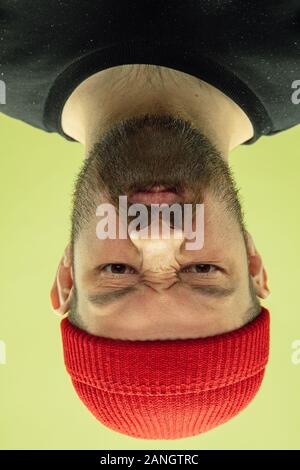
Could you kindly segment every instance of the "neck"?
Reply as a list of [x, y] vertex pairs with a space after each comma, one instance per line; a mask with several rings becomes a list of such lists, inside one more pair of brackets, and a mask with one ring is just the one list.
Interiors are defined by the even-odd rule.
[[216, 88], [193, 76], [168, 68], [150, 65], [136, 65], [119, 66], [104, 70], [91, 76], [81, 83], [73, 92], [65, 104], [62, 115], [62, 126], [65, 133], [84, 145], [87, 154], [102, 133], [107, 130], [117, 121], [141, 114], [150, 113], [173, 114], [189, 121], [211, 140], [227, 161], [230, 151], [253, 136], [253, 127], [248, 117], [238, 105]]

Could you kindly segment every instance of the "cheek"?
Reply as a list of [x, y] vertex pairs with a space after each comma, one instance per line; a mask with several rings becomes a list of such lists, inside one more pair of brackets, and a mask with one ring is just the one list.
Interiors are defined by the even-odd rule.
[[86, 270], [97, 265], [117, 262], [121, 262], [125, 264], [130, 264], [137, 259], [136, 251], [129, 239], [108, 239], [102, 240], [98, 239], [95, 231], [88, 230], [90, 231], [82, 235], [76, 243], [74, 253], [74, 258], [77, 267], [83, 270]]
[[204, 204], [204, 235], [206, 240], [212, 239], [214, 243], [221, 243], [227, 246], [232, 246], [238, 243], [244, 244], [241, 228], [238, 222], [234, 218], [233, 216], [229, 214], [227, 210], [220, 206], [214, 209], [214, 210]]

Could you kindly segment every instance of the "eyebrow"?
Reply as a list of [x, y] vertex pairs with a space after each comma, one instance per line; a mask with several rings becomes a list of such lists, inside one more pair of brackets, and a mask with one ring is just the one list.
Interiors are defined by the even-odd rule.
[[102, 293], [88, 294], [87, 298], [90, 303], [100, 306], [106, 306], [127, 295], [136, 291], [138, 290], [135, 287], [131, 286], [125, 288], [105, 293]]
[[190, 287], [197, 292], [203, 295], [209, 296], [215, 298], [221, 298], [228, 297], [233, 294], [236, 290], [236, 288], [226, 288], [215, 286], [194, 286], [196, 285]]
[[[88, 301], [95, 305], [102, 306], [106, 306], [124, 297], [129, 294], [137, 291], [136, 287], [131, 286], [111, 292], [103, 293], [87, 294]], [[200, 294], [214, 298], [221, 298], [228, 297], [233, 294], [237, 290], [234, 288], [226, 288], [215, 286], [191, 286], [192, 289]]]

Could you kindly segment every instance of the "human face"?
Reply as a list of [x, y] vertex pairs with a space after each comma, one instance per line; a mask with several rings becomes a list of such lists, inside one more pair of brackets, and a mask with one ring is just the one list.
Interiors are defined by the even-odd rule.
[[[74, 283], [70, 320], [91, 333], [112, 338], [139, 339], [189, 338], [212, 336], [239, 328], [253, 317], [253, 310], [257, 311], [257, 302], [251, 283], [262, 269], [253, 252], [250, 257], [246, 246], [240, 205], [228, 165], [216, 149], [201, 133], [186, 122], [166, 116], [150, 118], [146, 116], [121, 123], [99, 142], [88, 157], [76, 183], [72, 221], [72, 276], [68, 277], [67, 287]], [[204, 246], [197, 250], [187, 250], [185, 236], [175, 240], [144, 240], [130, 236], [126, 239], [113, 239], [99, 240], [96, 235], [96, 209], [99, 204], [109, 202], [114, 204], [119, 196], [136, 196], [153, 185], [161, 185], [173, 190], [176, 197], [180, 195], [181, 203], [204, 204]], [[66, 311], [68, 301], [61, 310]]]
[[96, 235], [95, 227], [97, 223], [96, 218], [92, 220], [74, 244], [73, 263], [73, 280], [76, 284], [77, 304], [76, 308], [83, 328], [91, 334], [118, 339], [141, 340], [193, 338], [213, 336], [239, 328], [250, 320], [249, 260], [244, 236], [238, 223], [213, 196], [207, 195], [204, 204], [204, 247], [200, 250], [187, 250], [183, 232], [181, 238], [165, 240], [146, 239], [136, 238], [99, 240]]

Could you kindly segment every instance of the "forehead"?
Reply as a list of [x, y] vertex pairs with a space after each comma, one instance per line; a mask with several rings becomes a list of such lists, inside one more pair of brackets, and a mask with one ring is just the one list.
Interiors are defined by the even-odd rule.
[[193, 294], [186, 295], [183, 289], [178, 288], [172, 292], [168, 291], [161, 296], [150, 290], [138, 292], [109, 305], [99, 306], [87, 302], [84, 292], [80, 292], [77, 308], [88, 327], [91, 333], [103, 336], [114, 337], [122, 339], [161, 339], [166, 335], [172, 338], [181, 337], [204, 337], [222, 333], [242, 326], [244, 318], [243, 312], [247, 310], [249, 303], [249, 296], [248, 291], [237, 290], [234, 294], [224, 299], [211, 299]]

